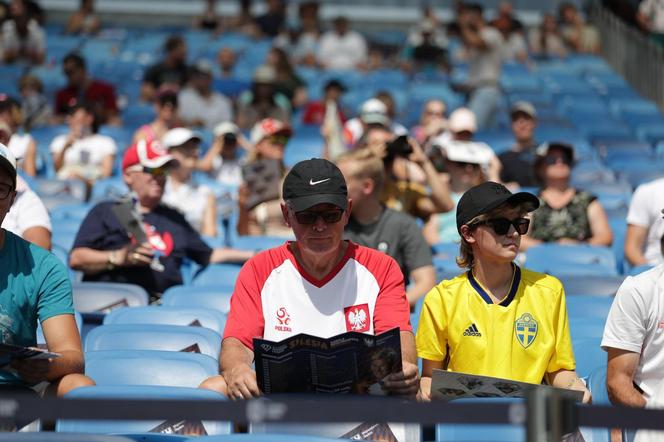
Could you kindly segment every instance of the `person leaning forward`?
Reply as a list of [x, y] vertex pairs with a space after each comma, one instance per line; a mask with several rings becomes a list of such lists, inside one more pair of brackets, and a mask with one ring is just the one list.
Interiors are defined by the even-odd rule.
[[[343, 176], [334, 163], [321, 159], [312, 159], [297, 163], [284, 179], [282, 211], [285, 222], [293, 231], [295, 240], [256, 255], [243, 266], [237, 280], [225, 329], [220, 362], [221, 375], [208, 378], [200, 387], [218, 391], [233, 399], [245, 399], [261, 395], [253, 368], [253, 337], [279, 341], [299, 333], [305, 333], [325, 338], [350, 331], [377, 334], [400, 327], [403, 371], [383, 377], [383, 390], [390, 394], [414, 396], [418, 390], [419, 379], [412, 328], [409, 322], [409, 309], [402, 274], [397, 263], [390, 257], [380, 252], [343, 240], [344, 228], [348, 222], [352, 205]], [[348, 316], [357, 309], [362, 309], [367, 315], [366, 321], [349, 321]], [[279, 326], [279, 319], [288, 316], [288, 327]]]

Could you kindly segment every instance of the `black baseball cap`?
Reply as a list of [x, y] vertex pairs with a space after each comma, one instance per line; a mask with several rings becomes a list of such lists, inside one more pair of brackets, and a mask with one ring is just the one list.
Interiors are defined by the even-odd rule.
[[520, 192], [513, 194], [503, 185], [499, 183], [489, 181], [478, 185], [470, 189], [464, 193], [458, 203], [456, 217], [458, 233], [461, 233], [461, 226], [468, 223], [474, 218], [480, 215], [487, 213], [504, 204], [517, 205], [523, 203], [529, 203], [528, 211], [531, 212], [539, 207], [539, 199], [534, 195], [528, 192]]
[[297, 163], [284, 178], [283, 189], [283, 199], [289, 201], [296, 212], [302, 211], [321, 203], [329, 203], [346, 210], [348, 203], [346, 182], [339, 168], [333, 163], [327, 160], [318, 158], [314, 158]]

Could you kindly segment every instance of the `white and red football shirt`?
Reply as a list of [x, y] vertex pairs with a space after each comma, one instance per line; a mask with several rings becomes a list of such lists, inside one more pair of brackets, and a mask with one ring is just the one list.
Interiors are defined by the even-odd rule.
[[404, 279], [397, 263], [386, 254], [349, 242], [346, 253], [340, 262], [325, 278], [318, 280], [309, 275], [298, 263], [286, 244], [260, 253], [245, 264], [239, 274], [231, 300], [231, 306], [223, 337], [235, 337], [252, 350], [254, 337], [277, 341], [301, 333], [326, 338], [349, 331], [378, 334], [399, 326], [401, 331], [411, 331], [409, 306], [405, 292]]

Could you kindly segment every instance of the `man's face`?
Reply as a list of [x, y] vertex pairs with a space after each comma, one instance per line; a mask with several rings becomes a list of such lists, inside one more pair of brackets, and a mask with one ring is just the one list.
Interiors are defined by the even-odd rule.
[[167, 176], [170, 166], [165, 166], [155, 169], [143, 169], [143, 171], [135, 170], [127, 170], [124, 174], [124, 179], [129, 188], [135, 193], [141, 205], [145, 207], [152, 208], [156, 207], [159, 203], [163, 195]]
[[0, 168], [0, 224], [3, 222], [13, 203], [16, 193], [11, 176], [9, 174], [4, 168]]
[[72, 62], [66, 62], [63, 67], [63, 72], [67, 79], [69, 86], [79, 86], [83, 84], [85, 80], [85, 70], [76, 64]]
[[518, 142], [527, 142], [532, 140], [534, 132], [536, 125], [534, 119], [528, 115], [522, 112], [516, 112], [512, 118], [512, 130], [514, 134], [515, 138]]
[[296, 214], [290, 206], [282, 203], [282, 211], [286, 224], [292, 229], [299, 248], [303, 253], [322, 255], [330, 253], [338, 249], [342, 243], [344, 230], [349, 218], [349, 214], [351, 210], [351, 202], [349, 201], [347, 210], [345, 211], [335, 205], [327, 203], [318, 204]]
[[443, 102], [437, 101], [431, 101], [427, 103], [423, 112], [422, 119], [422, 123], [425, 125], [434, 120], [439, 120], [444, 118], [445, 114], [445, 106]]
[[218, 61], [222, 71], [231, 71], [235, 64], [236, 60], [234, 52], [229, 48], [222, 48], [218, 55]]

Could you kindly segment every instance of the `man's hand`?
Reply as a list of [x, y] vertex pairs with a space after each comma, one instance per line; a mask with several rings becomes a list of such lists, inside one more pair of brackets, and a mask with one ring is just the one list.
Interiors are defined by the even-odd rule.
[[42, 381], [47, 381], [47, 375], [49, 371], [51, 363], [51, 359], [25, 359], [21, 360], [15, 360], [10, 363], [10, 366], [16, 370], [21, 378], [31, 385]]
[[432, 378], [423, 376], [420, 381], [420, 387], [417, 394], [417, 401], [430, 402], [431, 400], [431, 386]]
[[385, 377], [382, 382], [383, 389], [390, 394], [406, 396], [414, 396], [417, 394], [419, 387], [419, 371], [417, 365], [409, 362], [403, 361], [403, 370], [400, 372], [391, 374]]
[[140, 245], [128, 245], [120, 249], [116, 253], [118, 254], [117, 261], [121, 266], [146, 266], [151, 264], [154, 255], [154, 251], [149, 243], [144, 243]]
[[225, 379], [228, 386], [228, 397], [233, 400], [242, 399], [249, 399], [253, 397], [257, 397], [261, 395], [260, 391], [257, 384], [255, 371], [247, 364], [242, 363], [223, 373]]

